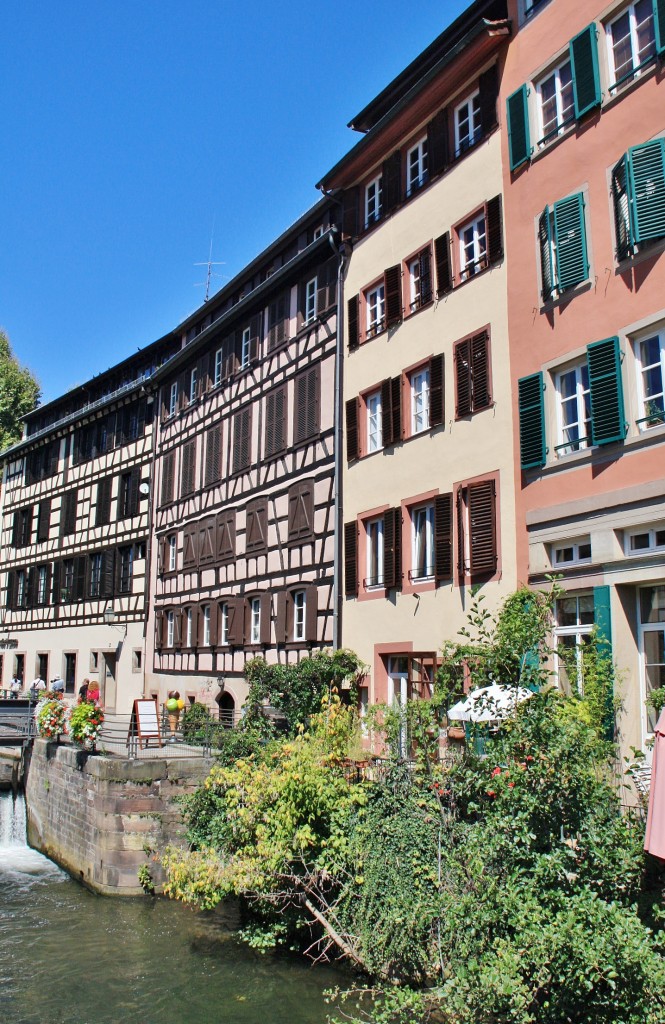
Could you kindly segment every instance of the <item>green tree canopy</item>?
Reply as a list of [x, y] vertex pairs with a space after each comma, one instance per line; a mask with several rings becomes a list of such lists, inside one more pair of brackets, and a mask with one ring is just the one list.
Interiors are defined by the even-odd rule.
[[10, 342], [6, 334], [0, 329], [0, 453], [22, 438], [21, 418], [35, 408], [41, 395], [41, 390], [37, 381], [29, 369], [21, 367], [11, 350]]

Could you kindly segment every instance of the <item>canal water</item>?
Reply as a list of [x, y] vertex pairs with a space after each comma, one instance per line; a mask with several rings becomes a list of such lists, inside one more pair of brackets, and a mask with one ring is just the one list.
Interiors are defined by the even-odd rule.
[[88, 892], [43, 856], [27, 847], [25, 839], [25, 806], [22, 798], [0, 793], [0, 1024], [214, 1024], [325, 1024], [330, 1010], [323, 991], [345, 980], [335, 972], [309, 966], [300, 961], [257, 954], [239, 942], [233, 932], [233, 922], [219, 912], [200, 914], [167, 899], [101, 897]]

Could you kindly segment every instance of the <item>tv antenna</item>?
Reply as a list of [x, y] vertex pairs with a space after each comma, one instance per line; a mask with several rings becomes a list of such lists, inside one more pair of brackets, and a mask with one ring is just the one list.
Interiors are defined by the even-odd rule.
[[208, 302], [210, 291], [210, 283], [213, 276], [221, 279], [223, 275], [215, 273], [212, 269], [215, 266], [225, 265], [225, 261], [212, 261], [213, 236], [214, 228], [213, 222], [213, 232], [211, 232], [211, 237], [209, 255], [208, 261], [195, 263], [194, 266], [203, 266], [207, 267], [206, 282], [195, 282], [196, 287], [205, 285], [205, 295], [204, 302]]

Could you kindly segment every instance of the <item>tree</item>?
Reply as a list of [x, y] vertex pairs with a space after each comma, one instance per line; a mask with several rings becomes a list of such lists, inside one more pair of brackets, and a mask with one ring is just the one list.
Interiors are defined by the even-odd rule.
[[22, 438], [21, 418], [34, 409], [37, 405], [41, 395], [41, 390], [37, 381], [29, 369], [21, 367], [11, 350], [10, 342], [6, 334], [0, 329], [0, 453]]

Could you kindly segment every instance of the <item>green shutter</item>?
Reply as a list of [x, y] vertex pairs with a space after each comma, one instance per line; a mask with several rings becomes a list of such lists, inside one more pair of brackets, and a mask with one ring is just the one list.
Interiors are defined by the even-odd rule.
[[654, 18], [654, 27], [656, 46], [657, 51], [659, 55], [665, 54], [665, 0], [653, 0]]
[[601, 445], [624, 439], [626, 435], [621, 369], [621, 355], [618, 338], [614, 337], [588, 345], [587, 352], [591, 408], [592, 444]]
[[569, 49], [570, 54], [575, 112], [576, 119], [580, 118], [591, 109], [600, 105], [601, 99], [596, 27], [594, 22], [571, 40]]
[[507, 99], [507, 112], [510, 164], [510, 170], [513, 171], [529, 160], [531, 153], [528, 110], [528, 93], [526, 85], [523, 85]]
[[547, 302], [551, 299], [554, 285], [553, 272], [552, 245], [550, 226], [550, 210], [547, 206], [539, 218], [538, 231], [541, 261], [542, 297], [543, 302]]
[[629, 182], [628, 166], [629, 162], [628, 155], [624, 154], [612, 170], [612, 183], [617, 261], [620, 262], [632, 254], [634, 242], [630, 213]]
[[588, 279], [589, 270], [584, 219], [584, 200], [582, 194], [576, 194], [554, 203], [554, 226], [557, 281], [559, 290], [564, 291]]
[[665, 140], [661, 138], [631, 148], [628, 152], [628, 171], [632, 204], [631, 216], [633, 233], [636, 242], [641, 242], [659, 238], [665, 236]]
[[[612, 641], [610, 595], [610, 587], [606, 585], [594, 587], [593, 591], [594, 603], [594, 621], [598, 636], [596, 649], [598, 659], [607, 659], [612, 661]], [[605, 738], [611, 742], [614, 737], [614, 701], [613, 686], [611, 682], [606, 695], [605, 716]]]
[[518, 404], [519, 416], [521, 469], [527, 469], [544, 466], [546, 460], [544, 401], [543, 396], [544, 388], [542, 371], [518, 380]]

